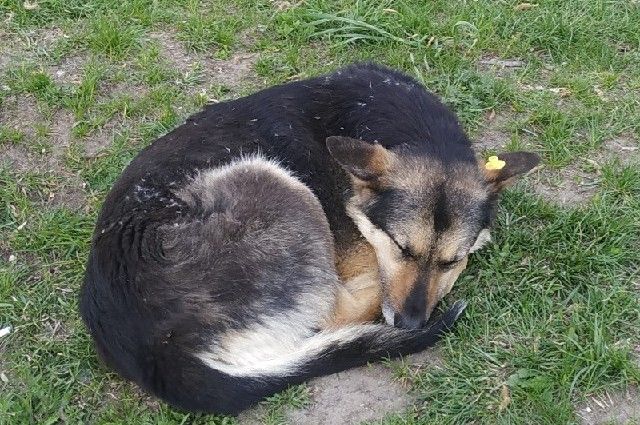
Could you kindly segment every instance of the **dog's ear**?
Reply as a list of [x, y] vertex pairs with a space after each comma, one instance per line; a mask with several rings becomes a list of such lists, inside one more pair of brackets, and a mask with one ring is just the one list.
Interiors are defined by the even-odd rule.
[[360, 140], [347, 137], [337, 136], [331, 136], [326, 139], [326, 144], [329, 151], [332, 156], [345, 170], [355, 177], [366, 182], [375, 182], [387, 172], [394, 154], [377, 143], [370, 143]]
[[497, 159], [491, 156], [488, 161], [481, 160], [480, 165], [485, 175], [486, 180], [491, 183], [496, 191], [499, 191], [513, 183], [520, 176], [529, 172], [537, 166], [540, 162], [540, 156], [534, 153], [528, 152], [508, 152], [497, 155]]

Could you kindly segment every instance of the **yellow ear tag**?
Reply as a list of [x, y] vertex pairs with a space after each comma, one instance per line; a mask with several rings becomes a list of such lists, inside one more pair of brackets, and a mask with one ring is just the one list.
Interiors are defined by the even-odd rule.
[[498, 170], [502, 169], [506, 165], [505, 161], [501, 160], [496, 156], [490, 156], [487, 161], [484, 167], [488, 170]]

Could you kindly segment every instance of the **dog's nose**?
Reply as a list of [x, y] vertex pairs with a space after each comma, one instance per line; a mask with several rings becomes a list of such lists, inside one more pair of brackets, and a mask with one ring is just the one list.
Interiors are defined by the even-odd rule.
[[395, 313], [394, 318], [394, 326], [405, 329], [414, 330], [419, 329], [423, 326], [425, 322], [424, 318], [420, 315], [404, 315]]

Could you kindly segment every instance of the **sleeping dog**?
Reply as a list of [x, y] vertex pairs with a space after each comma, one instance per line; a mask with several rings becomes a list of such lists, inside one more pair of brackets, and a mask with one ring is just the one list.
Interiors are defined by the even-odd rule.
[[467, 262], [468, 255], [486, 243], [499, 191], [515, 178], [531, 170], [540, 160], [534, 153], [515, 152], [499, 155], [497, 167], [487, 167], [477, 158], [455, 115], [411, 77], [374, 64], [354, 65], [325, 76], [269, 88], [248, 97], [209, 106], [140, 152], [121, 175], [107, 196], [96, 225], [79, 308], [101, 358], [119, 374], [170, 403], [185, 410], [233, 414], [274, 393], [315, 376], [333, 373], [371, 361], [420, 351], [434, 344], [464, 310], [464, 302], [455, 303], [438, 318], [428, 321], [437, 303], [448, 293]]

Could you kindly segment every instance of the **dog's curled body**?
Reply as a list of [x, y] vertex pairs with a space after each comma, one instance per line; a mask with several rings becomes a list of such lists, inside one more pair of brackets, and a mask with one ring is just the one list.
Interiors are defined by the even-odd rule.
[[[349, 191], [350, 179], [328, 154], [324, 139], [336, 134], [375, 139], [386, 132], [395, 133], [394, 143], [409, 143], [425, 131], [450, 133], [460, 149], [457, 161], [474, 161], [461, 130], [446, 120], [426, 128], [414, 115], [391, 117], [382, 111], [372, 115], [380, 120], [362, 121], [362, 108], [367, 108], [365, 96], [373, 85], [384, 91], [387, 101], [376, 105], [372, 90], [370, 108], [401, 108], [410, 92], [419, 115], [424, 107], [443, 115], [440, 104], [402, 75], [373, 66], [348, 68], [342, 76], [336, 75], [276, 87], [236, 101], [211, 106], [141, 152], [129, 165], [108, 194], [98, 219], [79, 307], [102, 359], [120, 374], [172, 404], [186, 410], [233, 414], [274, 393], [315, 376], [333, 373], [374, 360], [416, 352], [434, 344], [455, 321], [465, 305], [457, 303], [427, 328], [406, 330], [380, 324], [351, 324], [340, 327], [329, 326], [341, 284], [336, 267], [336, 252], [361, 237], [344, 208], [345, 193]], [[396, 104], [387, 87], [401, 85]], [[441, 150], [435, 142], [424, 149]]]
[[83, 317], [88, 324], [102, 358], [119, 373], [172, 404], [190, 410], [234, 414], [270, 394], [314, 376], [335, 372], [384, 357], [414, 352], [433, 344], [460, 312], [459, 304], [429, 328], [418, 331], [407, 331], [379, 324], [357, 325], [322, 331], [331, 315], [339, 282], [334, 265], [333, 238], [319, 201], [307, 187], [274, 162], [255, 156], [220, 167], [203, 170], [163, 194], [156, 188], [136, 186], [133, 196], [142, 196], [139, 207], [96, 233], [82, 300]]

